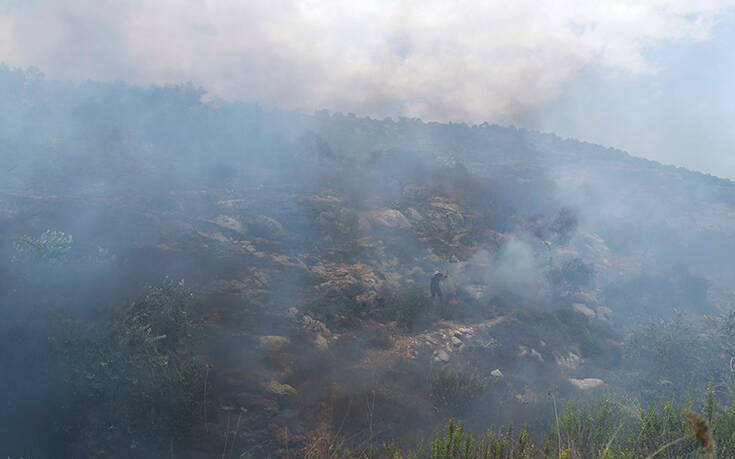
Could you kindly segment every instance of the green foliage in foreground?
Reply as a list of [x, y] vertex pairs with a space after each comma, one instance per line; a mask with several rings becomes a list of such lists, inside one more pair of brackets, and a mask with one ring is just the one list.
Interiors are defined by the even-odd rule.
[[450, 419], [445, 427], [444, 432], [437, 432], [430, 446], [430, 457], [438, 459], [461, 457], [466, 458], [498, 459], [505, 458], [527, 458], [532, 446], [529, 441], [528, 428], [524, 428], [515, 439], [512, 426], [506, 432], [489, 430], [484, 435], [474, 436], [466, 431], [462, 423], [456, 423], [454, 419]]
[[51, 350], [58, 358], [53, 377], [64, 385], [69, 423], [62, 427], [65, 435], [70, 437], [73, 450], [68, 453], [78, 457], [127, 457], [139, 450], [163, 451], [172, 439], [188, 435], [192, 428], [201, 423], [206, 397], [204, 381], [206, 369], [195, 357], [197, 327], [193, 317], [199, 304], [183, 283], [165, 279], [161, 285], [149, 287], [145, 295], [118, 308], [111, 319], [85, 328], [80, 322], [69, 320], [62, 325], [60, 334], [51, 339]]
[[[392, 443], [378, 447], [374, 444], [361, 453], [335, 447], [336, 454], [315, 457], [419, 459], [610, 459], [665, 458], [669, 459], [720, 458], [735, 458], [735, 397], [728, 407], [720, 407], [705, 400], [704, 417], [691, 411], [689, 405], [681, 406], [675, 401], [646, 407], [621, 403], [608, 399], [585, 405], [570, 405], [560, 413], [556, 424], [547, 431], [532, 431], [528, 425], [518, 432], [512, 427], [498, 429], [490, 428], [482, 434], [472, 433], [461, 420], [449, 419], [441, 428], [437, 429], [429, 442], [421, 441], [413, 447], [402, 447]], [[711, 413], [713, 421], [706, 419]]]
[[[608, 399], [595, 406], [585, 408], [570, 406], [560, 414], [557, 427], [553, 427], [549, 433], [529, 432], [528, 427], [515, 434], [511, 425], [506, 431], [489, 429], [485, 434], [476, 435], [468, 431], [462, 422], [450, 419], [442, 430], [438, 430], [428, 447], [421, 446], [405, 456], [412, 458], [451, 459], [455, 458], [474, 459], [564, 458], [568, 459], [609, 458], [647, 458], [656, 452], [657, 457], [680, 458], [711, 457], [735, 457], [735, 401], [728, 407], [712, 413], [714, 417], [711, 425], [707, 420], [683, 407], [671, 402], [645, 408], [628, 406], [614, 402]], [[533, 443], [532, 439], [542, 440], [538, 445]], [[394, 457], [403, 457], [394, 451]]]
[[627, 391], [633, 393], [639, 393], [646, 400], [664, 400], [675, 397], [684, 388], [703, 388], [710, 384], [714, 385], [721, 396], [735, 393], [735, 373], [732, 366], [735, 361], [735, 348], [731, 343], [735, 342], [735, 315], [732, 311], [721, 316], [711, 317], [701, 320], [680, 314], [670, 321], [653, 322], [639, 326], [627, 337], [623, 349], [624, 366], [637, 372], [638, 378], [632, 379]]

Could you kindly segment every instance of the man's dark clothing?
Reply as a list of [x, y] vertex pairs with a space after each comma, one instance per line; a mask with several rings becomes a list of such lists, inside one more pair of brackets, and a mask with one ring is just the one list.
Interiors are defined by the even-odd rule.
[[447, 276], [446, 275], [438, 272], [431, 277], [430, 287], [432, 299], [438, 298], [439, 300], [443, 300], [443, 295], [440, 286], [440, 281]]

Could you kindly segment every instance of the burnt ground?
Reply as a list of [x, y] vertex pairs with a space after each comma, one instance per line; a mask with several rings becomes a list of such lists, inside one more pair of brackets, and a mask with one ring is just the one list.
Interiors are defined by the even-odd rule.
[[[474, 225], [475, 217], [456, 200], [431, 195], [417, 200], [414, 189], [406, 192], [406, 201], [387, 208], [353, 209], [331, 194], [300, 194], [283, 186], [265, 190], [261, 187], [240, 191], [175, 192], [154, 199], [83, 196], [38, 196], [19, 194], [3, 195], [4, 227], [9, 239], [51, 227], [74, 235], [75, 241], [104, 247], [116, 254], [115, 272], [98, 287], [88, 286], [90, 297], [132, 297], [146, 284], [154, 284], [163, 278], [182, 279], [199, 295], [203, 308], [199, 359], [206, 364], [206, 415], [190, 437], [173, 446], [181, 457], [207, 457], [224, 449], [227, 457], [259, 457], [290, 454], [323, 455], [336, 447], [365, 452], [371, 445], [395, 442], [409, 447], [449, 416], [460, 416], [482, 429], [491, 423], [530, 422], [545, 425], [546, 417], [531, 414], [550, 403], [544, 392], [550, 389], [567, 393], [576, 390], [567, 378], [600, 377], [599, 369], [588, 375], [583, 340], [559, 339], [555, 330], [529, 329], [519, 319], [507, 316], [507, 304], [465, 289], [483, 287], [471, 279], [470, 254], [495, 248], [512, 235], [493, 232]], [[479, 374], [490, 386], [471, 406], [446, 404], [433, 397], [428, 373], [442, 367]], [[390, 319], [390, 298], [403, 288], [426, 289], [431, 271], [436, 265], [453, 269], [451, 282], [444, 286], [451, 301], [438, 308], [425, 296], [410, 323]], [[567, 320], [577, 321], [582, 330], [604, 326], [604, 321], [576, 312]], [[70, 301], [66, 307], [71, 314], [81, 314]]]

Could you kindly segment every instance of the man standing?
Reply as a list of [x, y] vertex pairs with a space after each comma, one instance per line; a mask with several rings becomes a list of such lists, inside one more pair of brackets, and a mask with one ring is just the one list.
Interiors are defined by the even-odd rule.
[[438, 270], [431, 276], [430, 288], [432, 299], [436, 299], [437, 298], [441, 301], [443, 301], [443, 295], [441, 290], [440, 283], [442, 279], [447, 277], [448, 273], [443, 274]]

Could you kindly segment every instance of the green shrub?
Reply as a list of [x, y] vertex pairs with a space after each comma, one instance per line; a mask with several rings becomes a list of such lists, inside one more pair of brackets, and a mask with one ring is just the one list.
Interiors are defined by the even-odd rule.
[[398, 326], [405, 329], [411, 329], [415, 327], [419, 321], [433, 311], [433, 303], [425, 294], [422, 289], [415, 287], [409, 287], [394, 293], [390, 293], [378, 298], [374, 306], [366, 307], [364, 315], [378, 321], [385, 322], [395, 321]]
[[718, 457], [735, 457], [735, 396], [730, 404], [721, 412], [716, 411], [716, 405], [713, 406], [714, 417], [711, 423], [712, 427], [713, 436], [715, 440], [716, 448]]
[[[655, 400], [658, 394], [667, 397], [674, 395], [672, 391], [690, 387], [704, 389], [712, 379], [719, 382], [729, 377], [730, 370], [727, 359], [723, 358], [710, 329], [680, 313], [674, 320], [668, 321], [651, 322], [635, 328], [625, 340], [623, 356], [628, 367], [641, 370], [640, 386], [631, 389], [642, 390], [645, 397]], [[670, 390], [663, 392], [661, 381], [665, 381]]]
[[438, 370], [431, 368], [428, 375], [429, 396], [439, 407], [455, 411], [462, 410], [468, 408], [470, 404], [480, 398], [485, 392], [489, 385], [489, 378], [473, 372], [466, 372], [445, 367]]
[[[661, 446], [687, 434], [687, 425], [681, 414], [681, 410], [677, 402], [668, 401], [658, 406], [650, 406], [645, 409], [639, 407], [639, 415], [640, 421], [635, 433], [628, 441], [640, 451], [652, 453]], [[690, 447], [697, 445], [691, 444]]]
[[53, 231], [49, 229], [41, 233], [39, 237], [33, 237], [25, 235], [20, 238], [14, 244], [15, 253], [12, 258], [13, 263], [32, 262], [57, 263], [63, 262], [71, 250], [73, 240], [72, 236], [60, 231]]
[[[548, 436], [545, 449], [547, 457], [584, 458], [633, 458], [646, 457], [666, 451], [662, 457], [691, 458], [701, 457], [701, 451], [709, 451], [713, 444], [708, 424], [705, 419], [693, 413], [686, 407], [682, 410], [677, 402], [669, 401], [656, 405], [650, 405], [646, 408], [638, 407], [635, 413], [623, 406], [608, 399], [596, 406], [585, 409], [570, 407], [560, 416], [558, 433], [554, 428]], [[561, 442], [561, 452], [556, 446]]]
[[432, 304], [429, 298], [425, 295], [423, 291], [417, 288], [413, 288], [399, 293], [392, 297], [387, 306], [390, 310], [390, 315], [397, 322], [399, 326], [410, 329], [420, 318], [424, 316], [432, 310]]
[[[593, 457], [605, 448], [606, 444], [613, 434], [619, 417], [614, 416], [613, 408], [609, 402], [604, 402], [599, 405], [596, 412], [570, 406], [562, 413], [559, 419], [559, 424], [564, 454], [574, 457]], [[552, 432], [551, 437], [555, 436], [556, 432]]]
[[47, 230], [36, 237], [25, 235], [19, 238], [14, 242], [10, 257], [12, 267], [13, 281], [30, 289], [50, 291], [54, 296], [58, 296], [63, 292], [73, 292], [80, 289], [80, 280], [84, 279], [83, 286], [111, 275], [117, 263], [117, 257], [104, 248], [93, 244], [78, 244], [71, 235], [60, 231]]
[[[656, 457], [687, 458], [703, 457], [703, 453], [714, 452], [720, 457], [733, 457], [733, 446], [735, 438], [735, 403], [724, 412], [715, 415], [711, 430], [707, 420], [672, 402], [632, 410], [627, 406], [608, 399], [576, 406], [571, 405], [559, 415], [558, 426], [554, 425], [548, 434], [530, 432], [528, 426], [516, 435], [511, 426], [506, 432], [489, 429], [484, 435], [474, 435], [466, 430], [463, 423], [450, 419], [442, 430], [437, 430], [427, 449], [422, 442], [405, 457], [438, 459], [469, 458], [513, 459], [518, 458], [613, 459], [628, 459], [648, 457], [656, 452]], [[542, 447], [537, 447], [532, 440], [545, 438]], [[394, 452], [392, 457], [403, 457]]]
[[580, 258], [575, 258], [565, 261], [558, 267], [551, 270], [547, 273], [547, 277], [550, 282], [556, 286], [568, 289], [577, 290], [589, 286], [594, 279], [596, 273], [594, 267]]
[[437, 431], [430, 445], [430, 451], [428, 456], [432, 459], [452, 459], [456, 458], [471, 459], [499, 459], [514, 458], [518, 459], [532, 457], [533, 447], [530, 442], [528, 428], [524, 428], [519, 434], [518, 439], [514, 437], [512, 426], [505, 432], [494, 432], [491, 428], [483, 435], [475, 436], [465, 430], [463, 423], [450, 419], [445, 427], [443, 432]]
[[184, 281], [176, 282], [165, 279], [160, 286], [148, 287], [148, 292], [142, 297], [123, 306], [118, 313], [116, 327], [124, 345], [135, 351], [139, 346], [146, 355], [161, 355], [189, 351], [190, 339], [190, 332], [194, 324], [191, 316], [195, 311], [197, 304], [193, 294], [184, 286]]
[[204, 390], [205, 367], [195, 358], [197, 341], [196, 336], [197, 326], [193, 319], [198, 307], [197, 300], [184, 284], [165, 279], [160, 286], [150, 287], [145, 295], [121, 306], [109, 320], [85, 326], [75, 321], [67, 321], [60, 333], [53, 337], [51, 350], [58, 356], [55, 371], [49, 376], [66, 385], [69, 399], [65, 402], [79, 420], [77, 425], [69, 425], [69, 429], [78, 431], [77, 454], [86, 457], [108, 457], [114, 454], [125, 456], [126, 448], [165, 448], [172, 439], [186, 437], [193, 427], [202, 421], [203, 405], [206, 401]]

